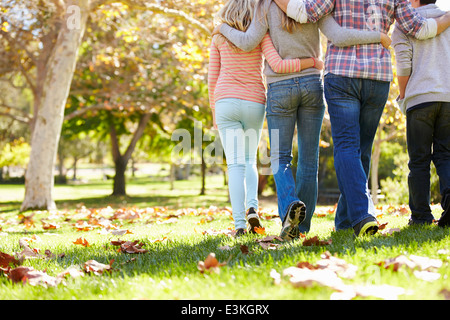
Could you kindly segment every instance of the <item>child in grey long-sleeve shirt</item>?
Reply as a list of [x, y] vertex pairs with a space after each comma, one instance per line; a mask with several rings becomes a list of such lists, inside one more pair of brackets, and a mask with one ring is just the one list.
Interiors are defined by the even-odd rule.
[[[375, 43], [379, 43], [385, 36], [384, 40], [388, 39], [386, 35], [375, 31], [366, 31], [342, 28], [331, 16], [324, 17], [317, 23], [312, 23], [304, 24], [290, 32], [283, 29], [281, 23], [281, 15], [283, 13], [273, 0], [259, 0], [263, 1], [261, 10], [266, 16], [255, 10], [255, 15], [250, 26], [245, 33], [231, 27], [225, 24], [221, 25], [220, 32], [233, 43], [238, 47], [245, 51], [249, 51], [256, 47], [261, 41], [268, 30], [272, 40], [276, 49], [283, 59], [291, 58], [320, 57], [321, 53], [319, 30], [332, 42], [336, 45], [342, 47], [360, 44]], [[268, 84], [296, 77], [321, 73], [316, 69], [306, 69], [298, 73], [290, 74], [278, 74], [271, 69], [266, 61], [264, 71]]]
[[[447, 30], [437, 37], [426, 40], [418, 40], [412, 37], [406, 36], [396, 25], [392, 37], [392, 44], [395, 50], [397, 67], [397, 75], [399, 78], [400, 96], [399, 105], [405, 115], [407, 110], [425, 102], [441, 101], [450, 102], [450, 85], [448, 72], [450, 68], [450, 30]], [[434, 18], [442, 16], [446, 13], [434, 4], [429, 4], [416, 8], [417, 12], [426, 18]]]
[[[422, 41], [406, 36], [396, 27], [393, 33], [393, 43], [396, 55], [397, 67], [397, 74], [399, 82], [400, 96], [399, 105], [406, 117], [407, 146], [409, 158], [408, 166], [410, 171], [408, 176], [409, 202], [411, 217], [409, 224], [431, 224], [434, 219], [430, 206], [430, 165], [432, 160], [439, 178], [440, 192], [442, 197], [441, 204], [443, 212], [437, 226], [450, 227], [450, 85], [448, 73], [450, 68], [450, 30], [446, 30], [434, 38]], [[409, 0], [421, 16], [428, 18], [435, 18], [446, 14], [434, 4], [436, 0]]]

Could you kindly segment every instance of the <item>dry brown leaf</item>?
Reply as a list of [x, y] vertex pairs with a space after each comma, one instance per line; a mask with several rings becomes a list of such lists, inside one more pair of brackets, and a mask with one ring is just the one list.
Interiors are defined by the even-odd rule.
[[1, 252], [0, 253], [0, 267], [3, 268], [7, 268], [11, 266], [18, 265], [20, 265], [20, 261], [18, 260], [14, 257], [8, 254]]
[[450, 300], [450, 290], [443, 288], [445, 289], [442, 289], [439, 293], [444, 296], [445, 301], [446, 300]]
[[331, 270], [325, 269], [317, 269], [313, 270], [306, 268], [289, 267], [283, 271], [283, 275], [290, 277], [289, 281], [296, 287], [309, 287], [315, 284], [318, 284], [324, 286], [329, 287], [335, 290], [342, 291], [344, 290], [345, 286], [341, 279], [337, 275], [336, 273]]
[[317, 261], [317, 266], [321, 269], [326, 269], [330, 270], [334, 272], [338, 275], [344, 278], [351, 279], [356, 275], [357, 267], [354, 265], [348, 263], [344, 260], [331, 255], [332, 254], [326, 250], [321, 256], [321, 260]]
[[412, 255], [409, 256], [409, 258], [404, 255], [400, 255], [395, 258], [387, 259], [376, 264], [386, 269], [391, 269], [396, 272], [401, 266], [405, 266], [408, 268], [413, 269], [417, 268], [423, 271], [429, 271], [437, 269], [442, 266], [442, 261], [438, 259], [431, 259], [427, 257], [423, 257]]
[[35, 270], [31, 267], [19, 267], [9, 271], [8, 278], [15, 282], [29, 283], [31, 286], [40, 285], [45, 287], [49, 286], [53, 287], [57, 285], [61, 282], [60, 278], [50, 276], [44, 272]]
[[127, 241], [123, 240], [121, 240], [117, 239], [119, 240], [114, 241], [116, 240], [111, 240], [111, 241], [110, 243], [115, 246], [119, 246]]
[[244, 245], [240, 245], [240, 249], [243, 255], [244, 254], [249, 254], [249, 250], [248, 246]]
[[120, 245], [121, 251], [124, 253], [134, 254], [145, 253], [149, 251], [145, 249], [142, 249], [143, 243], [139, 243], [139, 241], [137, 240], [135, 241], [127, 241], [124, 243]]
[[114, 260], [111, 260], [109, 264], [109, 265], [104, 264], [100, 263], [95, 260], [89, 260], [84, 263], [84, 269], [86, 273], [94, 273], [95, 275], [99, 275], [106, 271], [110, 272], [111, 270], [112, 272], [112, 267], [111, 267]]
[[79, 269], [74, 267], [70, 267], [59, 274], [58, 275], [59, 278], [63, 278], [67, 276], [71, 276], [72, 278], [83, 277], [84, 275], [83, 271], [82, 271]]
[[57, 224], [52, 222], [49, 223], [42, 221], [42, 227], [44, 230], [57, 229], [61, 227]]
[[127, 234], [133, 234], [133, 232], [127, 229], [122, 229], [118, 230], [115, 230], [111, 231], [112, 236], [113, 235], [120, 236]]
[[281, 244], [272, 242], [276, 240], [282, 242], [283, 242], [283, 239], [281, 237], [274, 235], [270, 235], [260, 239], [256, 239], [256, 242], [265, 250], [276, 250], [279, 246], [280, 248]]
[[268, 242], [259, 242], [259, 245], [265, 250], [275, 250], [282, 245], [280, 244]]
[[319, 246], [324, 246], [329, 245], [332, 243], [332, 239], [325, 240], [321, 240], [317, 237], [319, 236], [315, 236], [304, 240], [303, 242], [303, 246], [314, 246], [312, 245]]
[[35, 226], [33, 219], [32, 219], [35, 214], [35, 211], [28, 216], [22, 215], [24, 214], [19, 214], [18, 217], [20, 219], [19, 223], [22, 224], [24, 224], [26, 229], [30, 229], [30, 228]]
[[360, 285], [352, 286], [348, 285], [343, 287], [341, 291], [333, 293], [330, 298], [332, 300], [347, 300], [352, 299], [358, 296], [363, 297], [374, 297], [383, 299], [388, 300], [394, 300], [398, 299], [398, 296], [403, 294], [406, 292], [404, 288], [387, 285], [370, 285], [364, 286]]

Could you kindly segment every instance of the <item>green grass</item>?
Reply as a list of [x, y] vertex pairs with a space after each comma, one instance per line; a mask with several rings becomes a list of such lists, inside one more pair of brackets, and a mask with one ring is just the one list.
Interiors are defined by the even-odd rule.
[[[40, 249], [42, 254], [47, 248], [54, 254], [65, 253], [64, 258], [42, 259], [28, 259], [22, 264], [55, 276], [71, 266], [81, 268], [86, 260], [93, 260], [106, 264], [114, 258], [113, 272], [100, 275], [88, 275], [78, 278], [69, 278], [56, 287], [48, 287], [14, 284], [3, 275], [0, 279], [0, 299], [43, 300], [128, 299], [266, 299], [270, 300], [329, 299], [334, 290], [318, 285], [306, 288], [294, 288], [284, 276], [279, 285], [275, 285], [270, 275], [272, 268], [281, 274], [285, 268], [294, 266], [302, 260], [315, 264], [325, 250], [358, 267], [355, 278], [343, 281], [351, 285], [378, 285], [385, 284], [404, 288], [407, 292], [398, 299], [426, 300], [431, 299], [444, 299], [443, 289], [450, 290], [450, 270], [449, 261], [450, 239], [449, 230], [434, 226], [422, 227], [407, 227], [408, 216], [384, 213], [378, 220], [382, 223], [388, 222], [387, 228], [401, 228], [400, 232], [385, 236], [380, 233], [372, 237], [355, 239], [350, 232], [333, 232], [333, 214], [314, 218], [309, 236], [317, 236], [321, 239], [332, 239], [331, 245], [304, 247], [301, 240], [282, 244], [277, 250], [264, 250], [256, 241], [262, 235], [247, 235], [238, 239], [222, 235], [212, 236], [201, 234], [206, 230], [224, 230], [234, 226], [230, 216], [224, 211], [215, 214], [212, 222], [200, 223], [205, 216], [197, 214], [180, 216], [175, 224], [159, 224], [156, 217], [146, 213], [133, 222], [126, 220], [113, 220], [121, 229], [128, 229], [134, 233], [121, 236], [121, 240], [139, 240], [145, 243], [143, 248], [149, 251], [144, 254], [125, 254], [117, 251], [118, 247], [111, 245], [110, 241], [119, 238], [110, 234], [99, 234], [97, 229], [89, 231], [77, 231], [72, 225], [80, 219], [88, 220], [79, 213], [82, 205], [88, 208], [104, 208], [110, 205], [114, 212], [120, 208], [167, 206], [169, 212], [175, 213], [176, 209], [208, 207], [213, 204], [218, 207], [229, 206], [226, 189], [223, 185], [222, 177], [209, 177], [207, 183], [207, 194], [199, 197], [200, 183], [198, 178], [175, 182], [175, 190], [171, 190], [168, 182], [151, 180], [142, 178], [129, 181], [127, 187], [128, 196], [116, 198], [108, 196], [112, 191], [111, 182], [94, 182], [83, 185], [55, 186], [55, 198], [58, 208], [54, 220], [48, 220], [49, 212], [35, 211], [33, 219], [35, 226], [27, 229], [19, 221], [18, 214], [23, 195], [23, 186], [0, 186], [0, 251], [9, 254], [22, 251], [19, 245], [19, 239], [36, 235], [42, 241], [30, 243], [31, 247]], [[442, 260], [443, 264], [437, 271], [441, 276], [439, 280], [430, 282], [416, 278], [411, 270], [403, 266], [397, 271], [380, 268], [377, 263], [401, 254], [422, 256]], [[227, 264], [217, 273], [200, 273], [196, 263], [204, 260], [211, 251], [215, 253], [218, 260]], [[276, 220], [262, 220], [267, 235], [277, 235], [280, 230], [280, 223]], [[60, 225], [58, 230], [42, 230], [42, 218]], [[260, 202], [266, 207], [276, 207], [272, 197], [263, 197]], [[92, 246], [85, 247], [71, 243], [81, 236]], [[242, 254], [240, 244], [248, 245], [250, 254]], [[152, 240], [168, 237], [164, 242], [152, 242]], [[232, 250], [220, 250], [221, 246], [230, 246]], [[439, 218], [441, 210], [435, 209], [435, 217]], [[107, 219], [113, 214], [102, 213]], [[93, 215], [100, 217], [101, 212]]]

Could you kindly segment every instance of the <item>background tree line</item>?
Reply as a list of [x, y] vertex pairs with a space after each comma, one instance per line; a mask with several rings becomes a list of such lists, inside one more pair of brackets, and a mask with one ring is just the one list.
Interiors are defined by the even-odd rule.
[[[112, 194], [126, 195], [125, 171], [134, 158], [144, 161], [170, 163], [172, 147], [171, 134], [176, 128], [183, 128], [193, 132], [194, 120], [202, 122], [203, 134], [212, 126], [207, 92], [208, 52], [214, 14], [224, 1], [183, 0], [146, 1], [142, 0], [36, 0], [3, 0], [0, 13], [0, 162], [0, 180], [5, 178], [9, 166], [26, 166], [25, 195], [21, 210], [56, 208], [52, 196], [55, 165], [64, 181], [66, 164], [70, 161], [75, 173], [78, 161], [87, 157], [101, 159], [108, 157], [114, 163], [115, 173]], [[393, 104], [397, 94], [397, 84], [393, 82], [389, 101], [382, 119], [374, 146], [372, 169], [370, 180], [374, 196], [380, 187], [389, 201], [405, 202], [407, 166], [404, 125], [405, 119]], [[319, 180], [321, 189], [336, 189], [329, 121], [325, 118], [322, 136]], [[200, 170], [205, 177], [207, 165], [202, 157]], [[270, 185], [270, 177], [264, 176], [261, 185]], [[170, 177], [174, 176], [175, 164], [171, 164]], [[204, 178], [200, 192], [205, 193]], [[432, 198], [438, 202], [438, 192]]]

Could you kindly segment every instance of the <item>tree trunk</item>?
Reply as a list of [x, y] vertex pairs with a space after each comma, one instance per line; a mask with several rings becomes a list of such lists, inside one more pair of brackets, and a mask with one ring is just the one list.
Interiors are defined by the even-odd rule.
[[[39, 109], [32, 134], [32, 143], [29, 163], [25, 177], [25, 197], [21, 207], [21, 211], [32, 209], [41, 209], [48, 210], [57, 209], [52, 196], [54, 184], [54, 167], [66, 103], [76, 63], [78, 49], [84, 33], [89, 9], [90, 0], [81, 0], [77, 2], [81, 12], [79, 17], [80, 21], [78, 28], [69, 28], [64, 18], [61, 22], [61, 27], [53, 50], [47, 65], [48, 71], [45, 78]], [[62, 15], [66, 12], [68, 5], [66, 4]]]
[[126, 190], [125, 173], [127, 165], [128, 159], [125, 159], [124, 156], [120, 156], [115, 162], [115, 174], [113, 187], [113, 191], [112, 195], [117, 196], [126, 195]]
[[206, 185], [205, 181], [206, 177], [206, 162], [205, 162], [203, 153], [202, 151], [201, 160], [202, 160], [201, 165], [202, 184], [201, 191], [200, 190], [200, 195], [205, 195], [206, 193]]
[[77, 163], [79, 159], [77, 158], [79, 157], [74, 157], [73, 168], [73, 175], [72, 180], [75, 181], [76, 181], [77, 177]]
[[137, 142], [143, 134], [146, 126], [150, 118], [151, 114], [150, 113], [146, 113], [142, 115], [137, 128], [133, 135], [133, 136], [127, 149], [123, 155], [120, 152], [119, 144], [119, 140], [114, 124], [114, 120], [112, 115], [110, 115], [110, 132], [112, 151], [113, 158], [115, 165], [115, 172], [113, 191], [112, 195], [117, 196], [126, 195], [126, 189], [125, 172], [128, 162], [131, 157], [134, 150]]

